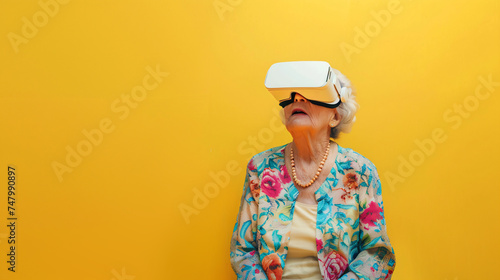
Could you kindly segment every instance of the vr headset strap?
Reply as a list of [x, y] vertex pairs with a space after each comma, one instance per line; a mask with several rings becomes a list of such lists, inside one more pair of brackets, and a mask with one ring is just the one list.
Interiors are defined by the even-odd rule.
[[[334, 104], [321, 102], [320, 101], [312, 100], [306, 99], [313, 104], [329, 108], [335, 108], [339, 106], [341, 102], [341, 101], [340, 98], [338, 102]], [[292, 92], [291, 95], [290, 99], [285, 100], [280, 102], [279, 105], [284, 108], [285, 107], [289, 105], [293, 102], [296, 92]]]

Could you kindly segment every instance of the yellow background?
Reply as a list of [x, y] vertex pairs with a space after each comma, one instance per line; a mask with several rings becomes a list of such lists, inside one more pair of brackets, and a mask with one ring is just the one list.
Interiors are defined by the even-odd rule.
[[[500, 193], [498, 172], [500, 87], [498, 83], [487, 92], [479, 77], [500, 82], [500, 5], [498, 1], [287, 1], [210, 0], [166, 1], [68, 1], [64, 3], [42, 0], [49, 5], [50, 14], [36, 1], [0, 1], [0, 145], [0, 225], [0, 279], [118, 279], [235, 279], [229, 263], [229, 244], [238, 209], [247, 161], [255, 153], [291, 141], [287, 130], [276, 126], [278, 105], [263, 85], [267, 69], [275, 62], [297, 60], [326, 60], [350, 78], [358, 93], [360, 108], [353, 132], [338, 139], [341, 146], [353, 148], [376, 164], [381, 178], [388, 231], [398, 259], [393, 279], [496, 279], [500, 238], [498, 200]], [[16, 167], [17, 260], [15, 273], [7, 271], [7, 168], [10, 164]], [[88, 140], [82, 131], [97, 131], [102, 121], [112, 126], [71, 171], [64, 173], [59, 181], [53, 163], [66, 164], [67, 152]], [[111, 106], [125, 106], [121, 96], [128, 96], [149, 77], [148, 67], [167, 73], [141, 101], [128, 106], [128, 115]], [[416, 142], [431, 138], [435, 128], [444, 134], [424, 159]], [[413, 154], [413, 171], [397, 171]], [[192, 215], [184, 218], [180, 209], [192, 208]], [[387, 174], [399, 175], [399, 181], [388, 181]], [[474, 95], [478, 86], [484, 98], [480, 100]], [[454, 110], [466, 103], [463, 115]], [[211, 197], [204, 200], [198, 197], [206, 191]], [[39, 25], [30, 31], [26, 22]]]

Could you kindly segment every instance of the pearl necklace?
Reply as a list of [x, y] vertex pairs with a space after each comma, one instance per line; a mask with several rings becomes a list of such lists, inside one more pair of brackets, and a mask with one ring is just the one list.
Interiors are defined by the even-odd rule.
[[326, 149], [325, 154], [322, 160], [321, 161], [317, 171], [314, 177], [306, 184], [304, 184], [297, 178], [296, 173], [294, 157], [293, 148], [294, 147], [290, 146], [290, 155], [292, 171], [292, 177], [295, 183], [300, 186], [304, 188], [306, 188], [313, 184], [315, 181], [319, 176], [325, 163], [327, 158], [328, 158], [330, 146], [330, 142], [329, 142]]

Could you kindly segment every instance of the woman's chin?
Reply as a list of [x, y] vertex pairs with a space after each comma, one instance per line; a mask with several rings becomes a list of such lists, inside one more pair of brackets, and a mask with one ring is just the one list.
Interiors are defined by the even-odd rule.
[[292, 120], [288, 121], [286, 125], [287, 130], [291, 131], [292, 130], [300, 129], [300, 130], [312, 128], [312, 123], [307, 119], [297, 119], [299, 118]]

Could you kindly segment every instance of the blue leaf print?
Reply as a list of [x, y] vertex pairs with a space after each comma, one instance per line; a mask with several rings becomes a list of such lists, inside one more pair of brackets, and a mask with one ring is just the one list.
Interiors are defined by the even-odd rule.
[[346, 209], [344, 210], [352, 209], [356, 209], [356, 206], [354, 205], [349, 205], [339, 204], [335, 204], [335, 206], [341, 209]]
[[368, 189], [367, 191], [368, 185], [367, 186], [366, 182], [362, 181], [359, 185], [360, 188], [365, 188], [366, 189], [366, 193], [368, 193]]
[[328, 207], [331, 205], [326, 198], [318, 203], [317, 223], [319, 224], [323, 224], [330, 220], [331, 219], [328, 219], [329, 214], [331, 211], [331, 207]]
[[240, 238], [244, 239], [245, 238], [245, 234], [248, 229], [248, 228], [251, 224], [251, 222], [252, 221], [248, 220], [242, 225], [240, 232]]
[[351, 242], [350, 237], [348, 233], [349, 232], [344, 232], [343, 238], [343, 242], [344, 242], [349, 245]]
[[354, 228], [357, 228], [359, 225], [359, 218], [357, 218], [354, 223], [353, 225], [352, 223], [352, 227]]
[[285, 215], [282, 213], [281, 214], [280, 212], [279, 217], [282, 221], [287, 222], [292, 221], [292, 217], [291, 219], [290, 217]]
[[299, 194], [297, 189], [295, 188], [290, 188], [290, 195], [293, 199], [291, 200], [295, 200], [298, 195]]
[[379, 184], [381, 183], [377, 184], [377, 188], [376, 193], [377, 195], [381, 195], [382, 193], [381, 184]]
[[248, 279], [249, 277], [249, 273], [251, 272], [252, 268], [250, 265], [247, 265], [245, 264], [242, 269], [241, 271], [243, 272], [247, 272], [245, 274], [245, 278], [243, 279]]
[[348, 249], [347, 245], [343, 242], [341, 242], [340, 245], [341, 250], [344, 251], [348, 251]]
[[345, 213], [341, 212], [335, 212], [334, 216], [332, 217], [340, 220], [344, 220], [347, 217]]
[[345, 213], [339, 211], [334, 213], [333, 218], [337, 220], [337, 226], [341, 226], [341, 224], [345, 223], [345, 220], [347, 217]]
[[245, 238], [244, 242], [245, 240], [245, 246], [249, 248], [253, 248], [254, 247], [252, 243], [248, 242]]
[[279, 171], [279, 168], [277, 164], [274, 160], [269, 160], [269, 168], [274, 169], [278, 169]]
[[358, 261], [355, 261], [352, 263], [350, 265], [351, 268], [356, 268], [362, 265], [364, 263], [360, 260], [356, 260]]
[[380, 236], [378, 237], [377, 237], [372, 240], [367, 244], [364, 247], [363, 245], [363, 249], [366, 248], [370, 248], [374, 246], [381, 238]]
[[254, 197], [253, 196], [249, 196], [251, 197], [248, 197], [248, 199], [245, 199], [247, 203], [249, 203], [250, 205], [250, 203], [255, 201]]
[[348, 162], [337, 162], [337, 166], [340, 173], [343, 174], [344, 174], [343, 170], [346, 169], [351, 169], [351, 161], [346, 161]]
[[275, 199], [276, 204], [276, 208], [280, 208], [280, 204], [281, 200], [277, 199], [276, 201]]
[[266, 250], [267, 250], [268, 254], [272, 252], [269, 248], [266, 242], [261, 242], [261, 246]]
[[263, 161], [259, 164], [258, 164], [257, 168], [260, 174], [262, 171], [267, 165], [266, 161]]
[[279, 250], [279, 249], [281, 245], [282, 236], [278, 234], [278, 231], [273, 231], [272, 237], [274, 245], [276, 251]]
[[261, 236], [264, 236], [267, 232], [265, 228], [261, 226], [259, 229], [259, 231]]

